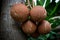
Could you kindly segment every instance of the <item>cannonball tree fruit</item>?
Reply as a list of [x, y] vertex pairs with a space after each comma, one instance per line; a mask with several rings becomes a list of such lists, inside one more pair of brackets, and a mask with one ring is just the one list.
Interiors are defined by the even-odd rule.
[[36, 26], [35, 24], [28, 20], [26, 23], [22, 24], [22, 31], [27, 34], [31, 34], [35, 32], [37, 27]]
[[35, 22], [39, 22], [46, 18], [47, 14], [46, 9], [41, 6], [36, 6], [32, 8], [30, 12], [31, 20], [33, 20]]
[[14, 4], [11, 8], [10, 13], [11, 13], [11, 17], [16, 21], [18, 22], [22, 22], [26, 21], [29, 15], [29, 9], [27, 8], [28, 7], [23, 4], [19, 3], [18, 4]]
[[49, 22], [45, 20], [43, 20], [40, 25], [39, 24], [38, 30], [40, 34], [46, 34], [50, 32], [51, 28], [51, 26]]

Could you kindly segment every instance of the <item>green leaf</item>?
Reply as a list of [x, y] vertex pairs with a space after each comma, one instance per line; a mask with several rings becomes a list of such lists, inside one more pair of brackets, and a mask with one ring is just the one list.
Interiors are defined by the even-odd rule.
[[37, 0], [37, 5], [43, 6], [45, 0]]
[[57, 11], [58, 7], [59, 4], [60, 6], [60, 2], [57, 3], [53, 2], [49, 4], [46, 8], [48, 14], [46, 18], [46, 20], [49, 20], [49, 18], [54, 17]]
[[56, 34], [56, 32], [51, 31], [50, 33], [52, 34]]
[[50, 3], [50, 0], [47, 0], [46, 5], [47, 7]]
[[[54, 17], [50, 19], [49, 22], [53, 24], [51, 24], [52, 28], [58, 27], [56, 26], [60, 25], [60, 18], [56, 17]], [[59, 17], [60, 17], [60, 16], [59, 15]]]
[[46, 38], [48, 38], [50, 35], [51, 34], [46, 34]]

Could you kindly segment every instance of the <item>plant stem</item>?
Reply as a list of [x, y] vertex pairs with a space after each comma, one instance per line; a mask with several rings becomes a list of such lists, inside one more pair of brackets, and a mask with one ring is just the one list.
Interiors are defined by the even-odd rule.
[[60, 16], [56, 16], [49, 19], [49, 20], [58, 18], [59, 20], [60, 18]]
[[43, 5], [44, 9], [45, 8], [47, 0], [45, 0], [44, 4]]
[[28, 1], [28, 5], [32, 10], [32, 7], [29, 0], [27, 0]]
[[34, 7], [34, 0], [32, 0], [32, 7]]
[[32, 0], [33, 7], [37, 5], [36, 0]]

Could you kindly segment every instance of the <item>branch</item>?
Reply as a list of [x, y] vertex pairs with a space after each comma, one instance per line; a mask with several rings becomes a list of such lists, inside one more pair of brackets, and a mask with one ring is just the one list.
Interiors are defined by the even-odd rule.
[[34, 1], [32, 0], [32, 7], [34, 7]]
[[29, 5], [32, 10], [32, 7], [29, 0], [27, 0], [28, 2], [28, 7]]
[[45, 8], [47, 0], [45, 0], [44, 4], [43, 5], [44, 9]]

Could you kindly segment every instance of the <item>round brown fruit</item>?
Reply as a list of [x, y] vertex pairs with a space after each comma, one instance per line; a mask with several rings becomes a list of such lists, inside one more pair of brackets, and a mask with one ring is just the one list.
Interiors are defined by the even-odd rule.
[[19, 3], [20, 4], [15, 4], [11, 7], [10, 14], [11, 12], [11, 16], [15, 21], [19, 22], [23, 22], [26, 21], [28, 16], [29, 16], [29, 9], [27, 8], [28, 7], [23, 4]]
[[38, 30], [40, 34], [46, 34], [50, 32], [51, 28], [51, 26], [49, 22], [45, 20], [44, 19], [40, 25], [39, 24]]
[[22, 25], [22, 28], [23, 32], [27, 34], [31, 34], [35, 32], [36, 30], [36, 25], [30, 21], [28, 21]]
[[30, 12], [31, 20], [39, 22], [43, 20], [43, 18], [44, 20], [47, 15], [47, 13], [45, 9], [46, 8], [44, 8], [41, 6], [36, 6], [32, 8]]

